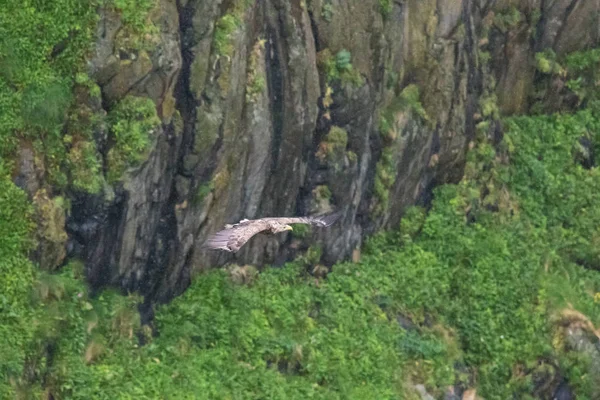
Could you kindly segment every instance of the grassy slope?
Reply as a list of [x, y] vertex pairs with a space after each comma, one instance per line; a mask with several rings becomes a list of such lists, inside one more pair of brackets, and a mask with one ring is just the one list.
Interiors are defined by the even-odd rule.
[[[235, 285], [223, 270], [200, 276], [183, 296], [156, 311], [160, 335], [139, 349], [136, 334], [148, 336], [135, 313], [137, 299], [108, 292], [91, 300], [81, 279], [81, 266], [74, 262], [55, 276], [41, 272], [24, 257], [30, 245], [32, 211], [23, 192], [13, 185], [7, 164], [0, 165], [0, 269], [3, 284], [0, 301], [0, 398], [51, 391], [58, 398], [273, 398], [395, 398], [409, 395], [409, 383], [425, 382], [433, 393], [446, 385], [476, 377], [474, 384], [485, 398], [523, 397], [533, 389], [533, 374], [548, 366], [548, 359], [560, 364], [580, 397], [590, 396], [593, 376], [586, 374], [586, 360], [564, 348], [553, 321], [564, 308], [573, 307], [597, 325], [600, 321], [600, 287], [598, 249], [600, 218], [598, 169], [586, 169], [573, 160], [586, 150], [577, 144], [583, 135], [598, 144], [600, 116], [590, 108], [573, 115], [512, 118], [504, 121], [508, 132], [497, 153], [483, 139], [471, 153], [465, 179], [459, 184], [437, 188], [432, 211], [425, 217], [421, 210], [411, 209], [400, 230], [371, 238], [359, 264], [340, 263], [319, 285], [305, 271], [304, 260], [262, 273], [250, 286]], [[25, 2], [12, 1], [0, 10], [0, 105], [0, 155], [10, 154], [19, 140], [29, 141], [44, 154], [50, 182], [58, 187], [70, 184], [87, 165], [71, 170], [62, 128], [72, 100], [70, 94], [93, 31], [94, 13], [77, 1]], [[114, 1], [126, 13], [149, 2]], [[73, 36], [59, 56], [51, 57], [53, 46], [68, 37]], [[397, 323], [399, 317], [412, 320], [416, 327], [407, 332]], [[31, 26], [45, 26], [45, 35], [39, 35]]]

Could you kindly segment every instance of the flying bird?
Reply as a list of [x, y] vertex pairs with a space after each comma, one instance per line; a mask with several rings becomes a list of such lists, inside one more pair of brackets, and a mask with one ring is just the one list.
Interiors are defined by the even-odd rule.
[[225, 225], [225, 229], [218, 232], [210, 236], [202, 247], [221, 250], [236, 253], [250, 238], [259, 233], [266, 234], [274, 234], [294, 230], [289, 224], [306, 224], [317, 227], [322, 228], [328, 227], [337, 221], [341, 216], [341, 211], [327, 216], [307, 217], [288, 217], [275, 218], [271, 217], [252, 220], [244, 219], [238, 223]]

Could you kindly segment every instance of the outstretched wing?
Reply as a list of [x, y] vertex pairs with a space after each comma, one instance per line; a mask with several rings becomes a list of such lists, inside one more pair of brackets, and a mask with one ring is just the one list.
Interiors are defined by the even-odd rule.
[[269, 221], [276, 221], [282, 224], [306, 224], [318, 227], [326, 227], [330, 226], [334, 223], [341, 217], [342, 213], [341, 211], [335, 213], [327, 215], [322, 216], [310, 217], [296, 217], [288, 218], [284, 217], [280, 218], [265, 218], [265, 220]]
[[225, 229], [214, 234], [209, 237], [203, 246], [204, 247], [223, 250], [231, 252], [236, 252], [253, 236], [258, 233], [268, 229], [268, 224], [263, 220], [257, 220], [245, 221], [241, 223], [229, 226]]

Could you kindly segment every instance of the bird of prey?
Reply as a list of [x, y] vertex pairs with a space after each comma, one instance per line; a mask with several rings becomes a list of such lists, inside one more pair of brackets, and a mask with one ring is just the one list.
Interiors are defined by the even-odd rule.
[[203, 246], [207, 248], [222, 250], [235, 253], [253, 236], [260, 233], [265, 234], [274, 234], [292, 230], [294, 229], [288, 224], [307, 224], [313, 226], [322, 228], [330, 226], [340, 218], [342, 212], [316, 217], [288, 217], [275, 218], [271, 217], [252, 220], [244, 219], [238, 223], [225, 225], [225, 229], [218, 232], [209, 237]]

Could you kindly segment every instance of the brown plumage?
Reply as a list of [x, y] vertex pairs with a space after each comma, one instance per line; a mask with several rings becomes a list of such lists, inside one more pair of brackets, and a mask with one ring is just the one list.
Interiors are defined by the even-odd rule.
[[288, 224], [308, 224], [312, 226], [324, 228], [330, 226], [339, 219], [342, 213], [338, 212], [330, 215], [317, 217], [267, 218], [252, 220], [245, 219], [236, 224], [230, 225], [226, 225], [224, 229], [210, 236], [205, 243], [203, 247], [222, 250], [235, 253], [252, 237], [258, 233], [269, 234], [274, 234], [294, 229]]

